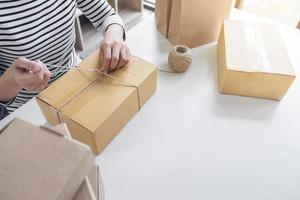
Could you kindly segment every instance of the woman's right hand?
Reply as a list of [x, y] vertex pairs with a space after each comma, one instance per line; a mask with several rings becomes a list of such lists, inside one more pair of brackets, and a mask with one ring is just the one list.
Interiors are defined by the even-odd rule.
[[10, 67], [6, 72], [10, 75], [13, 80], [20, 88], [21, 89], [26, 89], [27, 91], [34, 92], [40, 92], [47, 87], [49, 81], [51, 77], [51, 73], [48, 69], [42, 62], [38, 61], [31, 61], [25, 58], [20, 58], [16, 60], [15, 60]]

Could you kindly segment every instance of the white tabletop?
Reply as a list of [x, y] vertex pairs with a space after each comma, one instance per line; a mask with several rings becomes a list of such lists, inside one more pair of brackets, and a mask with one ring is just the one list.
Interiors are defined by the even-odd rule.
[[[298, 77], [287, 94], [281, 102], [251, 98], [219, 94], [217, 87], [217, 68], [216, 43], [193, 49], [193, 65], [185, 74], [174, 74], [159, 72], [157, 92], [143, 107], [96, 160], [100, 166], [106, 191], [106, 200], [151, 200], [155, 199], [168, 200], [180, 200], [184, 199], [193, 200], [218, 200], [222, 199], [235, 200], [264, 200], [268, 199], [277, 200], [295, 200], [300, 198], [300, 89], [300, 82]], [[167, 65], [167, 56], [170, 45], [156, 30], [153, 16], [128, 32], [128, 43], [133, 54], [146, 59], [162, 67]], [[297, 75], [300, 70], [300, 31], [283, 26], [281, 30]], [[45, 122], [35, 102], [31, 101], [7, 119], [1, 122], [2, 127], [13, 116], [20, 116], [37, 124]], [[239, 14], [236, 10], [231, 18], [237, 18], [257, 19]]]

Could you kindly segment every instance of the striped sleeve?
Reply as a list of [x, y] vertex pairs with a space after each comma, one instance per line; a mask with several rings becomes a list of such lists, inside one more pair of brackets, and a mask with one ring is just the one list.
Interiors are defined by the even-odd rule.
[[77, 2], [77, 6], [92, 23], [96, 29], [103, 32], [107, 30], [108, 26], [112, 24], [118, 24], [123, 28], [124, 32], [124, 40], [125, 38], [125, 30], [123, 22], [121, 18], [118, 14], [115, 13], [115, 11], [106, 0], [76, 0]]

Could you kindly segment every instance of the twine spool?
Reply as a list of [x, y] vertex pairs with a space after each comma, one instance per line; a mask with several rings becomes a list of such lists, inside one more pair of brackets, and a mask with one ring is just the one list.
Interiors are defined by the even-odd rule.
[[168, 59], [169, 64], [172, 70], [175, 72], [181, 73], [187, 71], [190, 66], [191, 66], [192, 62], [192, 55], [191, 51], [187, 46], [181, 45], [177, 45], [170, 51]]

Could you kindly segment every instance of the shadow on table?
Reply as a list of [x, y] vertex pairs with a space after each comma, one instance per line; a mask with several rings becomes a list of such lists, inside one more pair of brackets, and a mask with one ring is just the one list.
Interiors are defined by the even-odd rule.
[[279, 102], [271, 100], [266, 100], [246, 97], [230, 95], [220, 94], [216, 92], [214, 102], [214, 110], [215, 114], [221, 117], [245, 119], [258, 120], [258, 121], [271, 119], [276, 111], [280, 104]]

